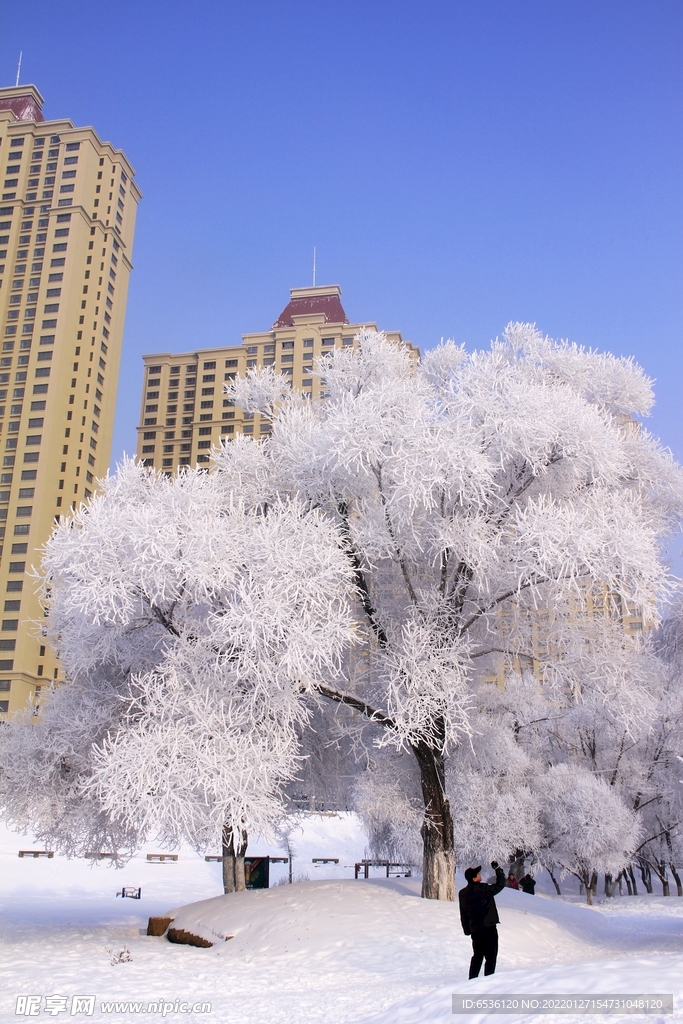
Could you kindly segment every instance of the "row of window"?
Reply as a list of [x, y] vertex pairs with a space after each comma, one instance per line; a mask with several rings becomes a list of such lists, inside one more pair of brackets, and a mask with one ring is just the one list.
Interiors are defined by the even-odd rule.
[[[160, 386], [161, 379], [151, 379], [156, 375], [160, 375], [162, 371], [162, 365], [147, 366], [147, 387]], [[236, 358], [225, 359], [225, 368], [237, 368], [240, 361]], [[218, 361], [212, 360], [203, 362], [203, 371], [216, 369]], [[262, 346], [264, 355], [274, 354], [276, 345], [273, 343]], [[280, 343], [283, 351], [293, 350], [295, 346], [294, 341], [285, 341]], [[247, 346], [246, 351], [246, 356], [253, 356], [258, 354], [258, 346]], [[334, 346], [336, 338], [331, 337], [321, 339], [323, 346]], [[170, 376], [180, 375], [181, 365], [170, 366]], [[194, 374], [197, 370], [197, 364], [185, 366], [185, 374]], [[303, 346], [312, 348], [314, 344], [314, 338], [303, 339]], [[353, 337], [343, 337], [342, 342], [346, 347], [353, 344]], [[293, 359], [293, 354], [281, 356], [281, 361]], [[265, 358], [263, 361], [265, 365], [272, 365], [274, 359]], [[247, 366], [256, 365], [256, 361], [249, 360]], [[205, 382], [210, 378], [204, 377]]]

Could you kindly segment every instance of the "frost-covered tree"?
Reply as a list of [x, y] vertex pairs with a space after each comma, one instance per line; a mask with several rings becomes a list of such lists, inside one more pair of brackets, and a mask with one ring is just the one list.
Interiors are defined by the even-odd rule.
[[636, 783], [631, 786], [632, 804], [642, 822], [644, 840], [636, 855], [644, 883], [651, 892], [651, 873], [655, 874], [661, 883], [664, 896], [669, 894], [669, 869], [675, 882], [678, 896], [683, 896], [682, 868], [683, 864], [683, 786], [680, 780], [680, 751], [683, 732], [683, 602], [679, 599], [674, 604], [662, 626], [653, 639], [653, 648], [657, 655], [657, 670], [653, 695], [655, 702], [650, 719], [650, 727], [643, 736], [639, 748], [641, 770]]
[[[656, 617], [656, 601], [668, 583], [657, 545], [679, 519], [683, 507], [681, 473], [667, 452], [632, 419], [646, 414], [652, 403], [651, 383], [633, 362], [548, 340], [528, 325], [511, 325], [489, 351], [469, 353], [449, 342], [416, 363], [405, 349], [371, 332], [362, 333], [358, 350], [340, 349], [322, 363], [327, 401], [312, 404], [285, 390], [271, 369], [251, 371], [231, 389], [239, 404], [272, 416], [272, 437], [260, 446], [250, 467], [239, 467], [240, 483], [268, 500], [285, 493], [320, 511], [339, 536], [359, 594], [357, 613], [367, 644], [363, 678], [317, 686], [318, 693], [358, 711], [373, 723], [379, 745], [413, 754], [419, 773], [422, 800], [423, 896], [453, 899], [455, 858], [453, 814], [460, 815], [458, 778], [447, 784], [447, 759], [471, 731], [472, 691], [491, 658], [538, 657], [532, 638], [539, 610], [581, 604], [588, 587], [604, 587]], [[627, 701], [629, 688], [619, 667], [628, 659], [623, 633], [600, 618], [568, 613], [554, 617], [545, 640], [544, 683], [562, 693], [600, 692], [606, 701]], [[235, 458], [227, 446], [217, 458], [218, 469], [236, 476]], [[501, 610], [511, 604], [516, 614], [502, 617]]]
[[318, 510], [303, 509], [297, 501], [256, 502], [247, 489], [236, 495], [229, 475], [190, 471], [170, 479], [128, 462], [103, 483], [103, 492], [58, 525], [47, 545], [42, 570], [43, 595], [49, 613], [46, 628], [61, 656], [67, 681], [50, 693], [35, 727], [27, 716], [12, 723], [0, 739], [0, 795], [8, 820], [37, 832], [71, 855], [108, 849], [123, 855], [152, 831], [171, 844], [186, 839], [199, 850], [223, 842], [225, 889], [243, 887], [243, 859], [248, 830], [267, 832], [282, 813], [281, 791], [298, 768], [298, 736], [308, 717], [311, 693], [320, 680], [334, 678], [346, 647], [356, 639], [349, 603], [353, 575], [335, 531]]
[[553, 767], [537, 781], [541, 802], [541, 821], [546, 833], [545, 860], [551, 865], [559, 864], [563, 870], [574, 874], [585, 887], [587, 902], [591, 905], [598, 872], [619, 873], [628, 863], [637, 847], [641, 834], [636, 815], [624, 805], [606, 781], [582, 769], [564, 763]]

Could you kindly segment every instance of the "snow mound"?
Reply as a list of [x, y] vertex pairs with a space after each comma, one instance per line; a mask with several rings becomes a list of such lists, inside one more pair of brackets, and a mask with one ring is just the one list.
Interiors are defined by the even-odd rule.
[[[348, 880], [308, 882], [266, 890], [227, 894], [170, 910], [175, 927], [217, 944], [231, 939], [230, 953], [238, 956], [278, 955], [297, 950], [319, 955], [337, 949], [357, 947], [359, 941], [371, 947], [410, 935], [426, 935], [451, 927], [469, 950], [469, 941], [462, 935], [457, 904], [419, 899], [420, 881], [411, 879], [376, 879], [364, 884]], [[506, 889], [496, 897], [501, 919], [501, 955], [504, 960], [506, 947], [512, 942], [517, 962], [549, 962], [551, 951], [573, 959], [591, 947], [596, 951], [669, 951], [683, 948], [683, 914], [650, 920], [637, 911], [633, 920], [629, 914], [605, 915], [599, 910]]]

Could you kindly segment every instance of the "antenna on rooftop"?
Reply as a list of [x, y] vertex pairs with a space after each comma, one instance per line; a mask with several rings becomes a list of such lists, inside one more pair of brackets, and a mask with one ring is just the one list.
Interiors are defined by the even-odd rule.
[[21, 65], [22, 61], [23, 51], [20, 51], [20, 55], [19, 58], [16, 78], [15, 87], [19, 85]]
[[316, 285], [316, 248], [314, 245], [313, 256], [313, 287], [317, 286]]

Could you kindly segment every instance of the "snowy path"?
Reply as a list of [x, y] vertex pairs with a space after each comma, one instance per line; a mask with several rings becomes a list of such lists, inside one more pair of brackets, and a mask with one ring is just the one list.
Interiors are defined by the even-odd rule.
[[[210, 1001], [211, 1014], [169, 1013], [170, 1019], [249, 1024], [354, 1024], [368, 1020], [383, 1024], [433, 1024], [473, 1019], [452, 1017], [450, 999], [452, 992], [571, 991], [675, 991], [678, 1012], [665, 1021], [683, 1023], [683, 899], [654, 897], [623, 898], [592, 910], [573, 902], [506, 891], [497, 898], [501, 914], [499, 971], [493, 978], [465, 981], [471, 946], [460, 930], [456, 906], [418, 899], [419, 884], [413, 880], [354, 882], [348, 865], [363, 854], [363, 838], [349, 816], [335, 820], [312, 819], [299, 840], [299, 872], [318, 878], [311, 857], [339, 855], [341, 864], [325, 869], [342, 876], [219, 898], [220, 868], [182, 850], [178, 864], [147, 864], [143, 855], [121, 872], [62, 859], [26, 861], [18, 859], [19, 837], [0, 832], [2, 878], [0, 949], [0, 1022], [14, 1020], [17, 994], [96, 994], [97, 1008], [90, 1020], [135, 1022], [139, 1014], [101, 1012], [101, 1001]], [[140, 933], [150, 916], [185, 904], [175, 923], [234, 937], [207, 949], [179, 946]], [[113, 898], [120, 885], [143, 885], [141, 902]], [[133, 962], [111, 965], [107, 947], [118, 950], [127, 945]], [[500, 1024], [513, 1018], [491, 1017], [487, 1024]]]

